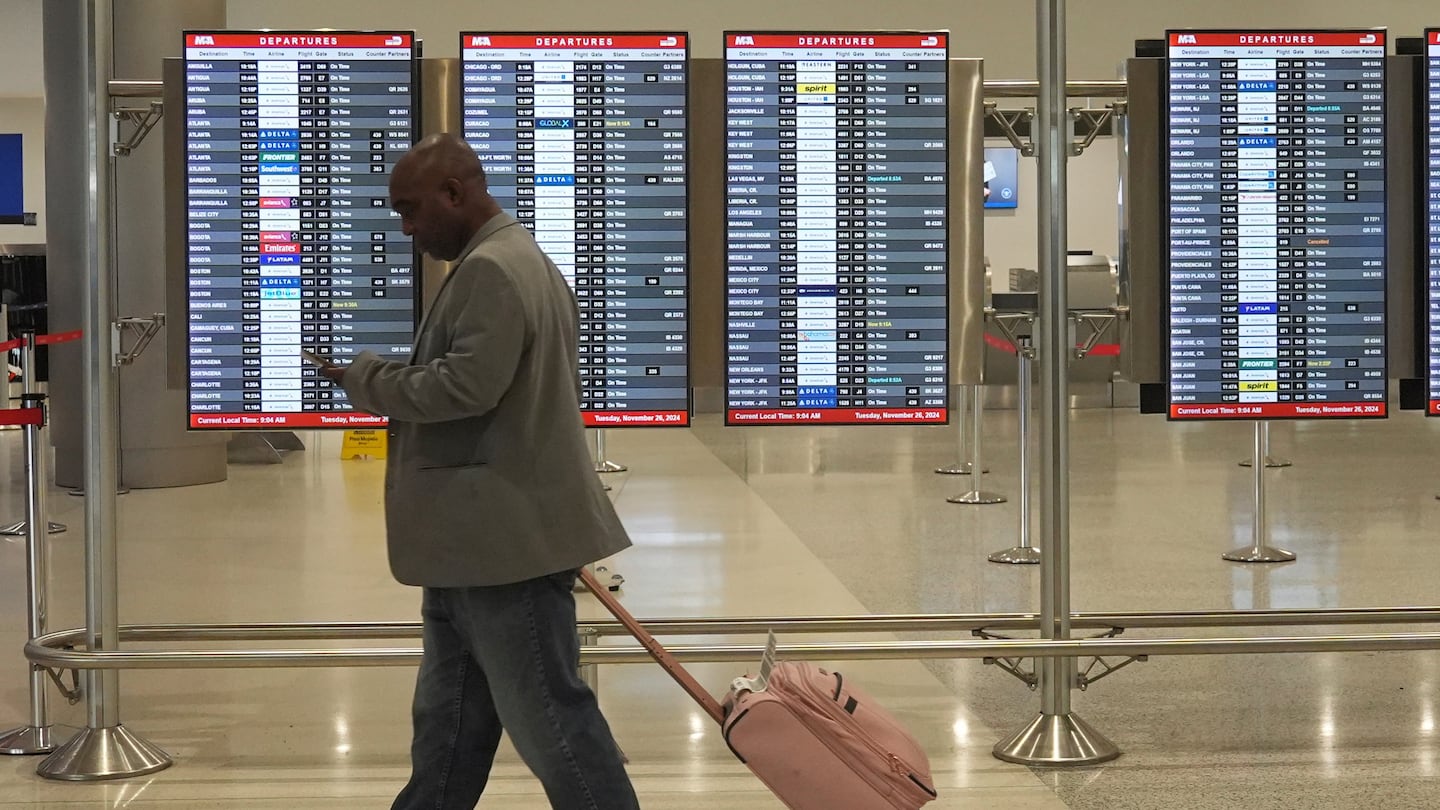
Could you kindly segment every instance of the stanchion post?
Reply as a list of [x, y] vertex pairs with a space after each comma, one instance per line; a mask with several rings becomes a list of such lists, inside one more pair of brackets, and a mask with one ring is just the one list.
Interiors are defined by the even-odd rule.
[[595, 439], [595, 472], [603, 474], [623, 472], [628, 469], [625, 465], [608, 460], [606, 456], [605, 429], [601, 428], [594, 429]]
[[969, 390], [976, 386], [960, 385], [954, 408], [955, 432], [957, 443], [957, 454], [955, 463], [934, 469], [937, 474], [954, 475], [967, 475], [972, 473], [971, 461], [967, 460], [969, 456], [969, 445], [973, 440], [969, 433], [972, 426], [968, 417], [968, 405], [971, 395]]
[[[37, 364], [35, 353], [36, 342], [33, 331], [22, 332], [22, 339], [27, 342], [21, 347], [20, 366], [22, 381], [22, 396], [38, 393]], [[28, 501], [26, 519], [0, 528], [0, 535], [9, 536], [28, 536], [28, 521], [35, 519], [35, 513], [28, 512]], [[43, 509], [38, 513], [41, 520], [45, 520], [49, 535], [66, 532], [67, 528], [64, 524], [48, 521], [48, 509]], [[39, 433], [36, 439], [42, 449], [48, 448], [45, 443], [44, 424], [38, 428]], [[27, 433], [26, 443], [30, 441]]]
[[1269, 546], [1265, 477], [1266, 437], [1268, 433], [1268, 422], [1258, 419], [1255, 424], [1252, 458], [1253, 494], [1252, 546], [1235, 549], [1223, 554], [1223, 559], [1234, 562], [1251, 563], [1267, 563], [1288, 562], [1296, 559], [1296, 554], [1287, 550]]
[[[1069, 418], [1068, 369], [1073, 346], [1070, 340], [1067, 285], [1067, 167], [1073, 129], [1067, 106], [1065, 0], [1037, 0], [1038, 105], [1037, 149], [1039, 205], [1040, 315], [1037, 327], [1041, 365], [1041, 409], [1040, 530], [1044, 551], [1041, 563], [1041, 637], [1049, 639], [1069, 640], [1071, 628], [1069, 540]], [[1047, 658], [1036, 665], [1041, 702], [1040, 714], [1024, 727], [996, 744], [992, 753], [1001, 760], [1034, 766], [1081, 766], [1107, 761], [1120, 755], [1115, 745], [1071, 710], [1071, 692], [1076, 682], [1075, 658]]]
[[[29, 640], [33, 640], [47, 633], [48, 541], [46, 532], [38, 530], [45, 525], [47, 510], [48, 467], [42, 430], [45, 396], [35, 391], [36, 385], [32, 373], [34, 368], [35, 336], [33, 331], [25, 331], [22, 336], [24, 343], [21, 356], [23, 379], [22, 407], [42, 410], [41, 424], [28, 424], [23, 427], [26, 480], [27, 611]], [[29, 667], [30, 724], [0, 734], [0, 754], [25, 755], [48, 753], [54, 749], [53, 727], [50, 721], [46, 674], [42, 667], [32, 663]]]
[[1018, 442], [1019, 446], [1019, 542], [1016, 546], [991, 554], [987, 559], [994, 563], [1024, 565], [1041, 563], [1041, 551], [1032, 545], [1031, 508], [1033, 499], [1031, 457], [1032, 362], [1035, 352], [1030, 335], [1020, 335], [1016, 337], [1017, 379]]
[[970, 450], [971, 489], [963, 494], [946, 498], [949, 503], [972, 505], [985, 505], [1002, 503], [1007, 500], [999, 494], [983, 491], [982, 486], [984, 469], [982, 456], [983, 434], [984, 389], [983, 385], [973, 385], [971, 389], [970, 419], [971, 423]]
[[[582, 663], [579, 668], [579, 674], [582, 681], [598, 696], [599, 688], [599, 665], [594, 663]], [[582, 626], [577, 630], [579, 642], [582, 647], [590, 647], [598, 645], [600, 640], [600, 634], [593, 628]]]

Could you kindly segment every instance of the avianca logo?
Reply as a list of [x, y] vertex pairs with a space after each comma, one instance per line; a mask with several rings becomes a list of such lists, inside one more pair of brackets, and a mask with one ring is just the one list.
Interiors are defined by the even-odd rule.
[[491, 46], [491, 38], [488, 36], [473, 36], [470, 45], [475, 46]]
[[755, 45], [754, 36], [745, 35], [736, 36], [736, 45]]
[[197, 35], [195, 39], [195, 45], [214, 45], [215, 43], [214, 37], [210, 35]]
[[1193, 34], [1179, 34], [1176, 42], [1181, 45], [1191, 45], [1198, 44], [1197, 36]]

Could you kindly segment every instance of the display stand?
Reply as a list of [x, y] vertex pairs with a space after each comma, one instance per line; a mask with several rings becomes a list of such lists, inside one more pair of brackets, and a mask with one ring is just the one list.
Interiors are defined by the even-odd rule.
[[[45, 396], [34, 389], [38, 387], [30, 371], [35, 368], [35, 334], [28, 331], [23, 334], [21, 366], [26, 370], [23, 380], [22, 409], [39, 409], [40, 417], [35, 423], [23, 425], [26, 480], [26, 516], [22, 525], [26, 527], [27, 569], [27, 611], [29, 639], [33, 640], [48, 632], [46, 599], [48, 562], [47, 533], [29, 529], [41, 525], [48, 513], [47, 494], [48, 481], [47, 446], [43, 433]], [[29, 689], [30, 717], [28, 725], [0, 733], [0, 754], [25, 755], [48, 753], [54, 750], [53, 727], [50, 720], [45, 669], [31, 662], [29, 666]]]
[[[955, 432], [957, 440], [957, 459], [955, 463], [936, 468], [934, 473], [949, 475], [969, 475], [972, 471], [968, 448], [971, 441], [968, 432], [971, 428], [970, 422], [967, 418], [968, 404], [973, 386], [956, 386], [962, 390], [955, 402], [954, 410]], [[990, 470], [982, 470], [987, 474]]]
[[[1031, 517], [1032, 493], [1031, 455], [1032, 362], [1036, 352], [1030, 335], [1016, 335], [1013, 340], [1016, 350], [1018, 377], [1018, 393], [1017, 397], [1019, 446], [1019, 542], [1017, 546], [993, 553], [987, 558], [991, 563], [1026, 565], [1041, 563], [1041, 551], [1033, 546], [1031, 540]], [[1032, 316], [1023, 316], [1024, 323], [1031, 323]]]
[[1224, 560], [1246, 563], [1266, 563], [1289, 562], [1296, 559], [1296, 555], [1290, 551], [1269, 546], [1265, 483], [1265, 454], [1268, 423], [1262, 420], [1255, 422], [1252, 462], [1253, 482], [1253, 497], [1252, 546], [1235, 549], [1222, 555]]
[[628, 468], [624, 465], [608, 460], [606, 456], [605, 429], [599, 428], [594, 430], [595, 438], [595, 472], [602, 474], [625, 472]]
[[304, 444], [295, 433], [283, 431], [235, 431], [227, 444], [227, 463], [278, 464], [284, 462], [282, 453], [306, 449]]
[[983, 477], [985, 470], [982, 459], [982, 445], [984, 398], [984, 387], [980, 385], [971, 386], [971, 396], [970, 419], [972, 425], [970, 447], [971, 490], [946, 499], [950, 503], [972, 505], [987, 505], [1007, 502], [1006, 498], [993, 492], [987, 492], [982, 489]]
[[[1292, 466], [1293, 462], [1287, 459], [1279, 458], [1272, 456], [1270, 450], [1270, 434], [1268, 422], [1261, 422], [1264, 427], [1263, 433], [1264, 451], [1264, 465], [1268, 468], [1282, 468]], [[1247, 458], [1238, 462], [1239, 466], [1244, 467], [1251, 467], [1254, 463], [1252, 458]]]

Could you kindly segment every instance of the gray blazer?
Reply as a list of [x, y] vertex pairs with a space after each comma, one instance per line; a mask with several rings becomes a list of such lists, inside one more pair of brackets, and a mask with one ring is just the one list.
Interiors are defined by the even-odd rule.
[[391, 418], [385, 493], [389, 558], [393, 575], [404, 584], [433, 587], [485, 586], [512, 583], [582, 566], [627, 548], [631, 543], [592, 466], [580, 413], [577, 350], [578, 312], [574, 296], [560, 272], [517, 219], [501, 213], [478, 230], [445, 281], [419, 331], [409, 364], [362, 353], [343, 375], [342, 385], [355, 408]]

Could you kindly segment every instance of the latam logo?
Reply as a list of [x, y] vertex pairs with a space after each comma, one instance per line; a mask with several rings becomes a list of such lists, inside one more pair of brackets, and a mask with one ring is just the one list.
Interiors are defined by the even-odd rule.
[[1193, 45], [1199, 43], [1195, 34], [1179, 34], [1176, 42], [1181, 45]]
[[472, 36], [470, 44], [473, 46], [491, 46], [491, 38], [488, 36]]
[[738, 46], [743, 45], [755, 45], [755, 41], [753, 36], [745, 35], [736, 36], [736, 40], [735, 44]]
[[212, 35], [197, 35], [195, 38], [195, 45], [215, 45], [215, 40]]

